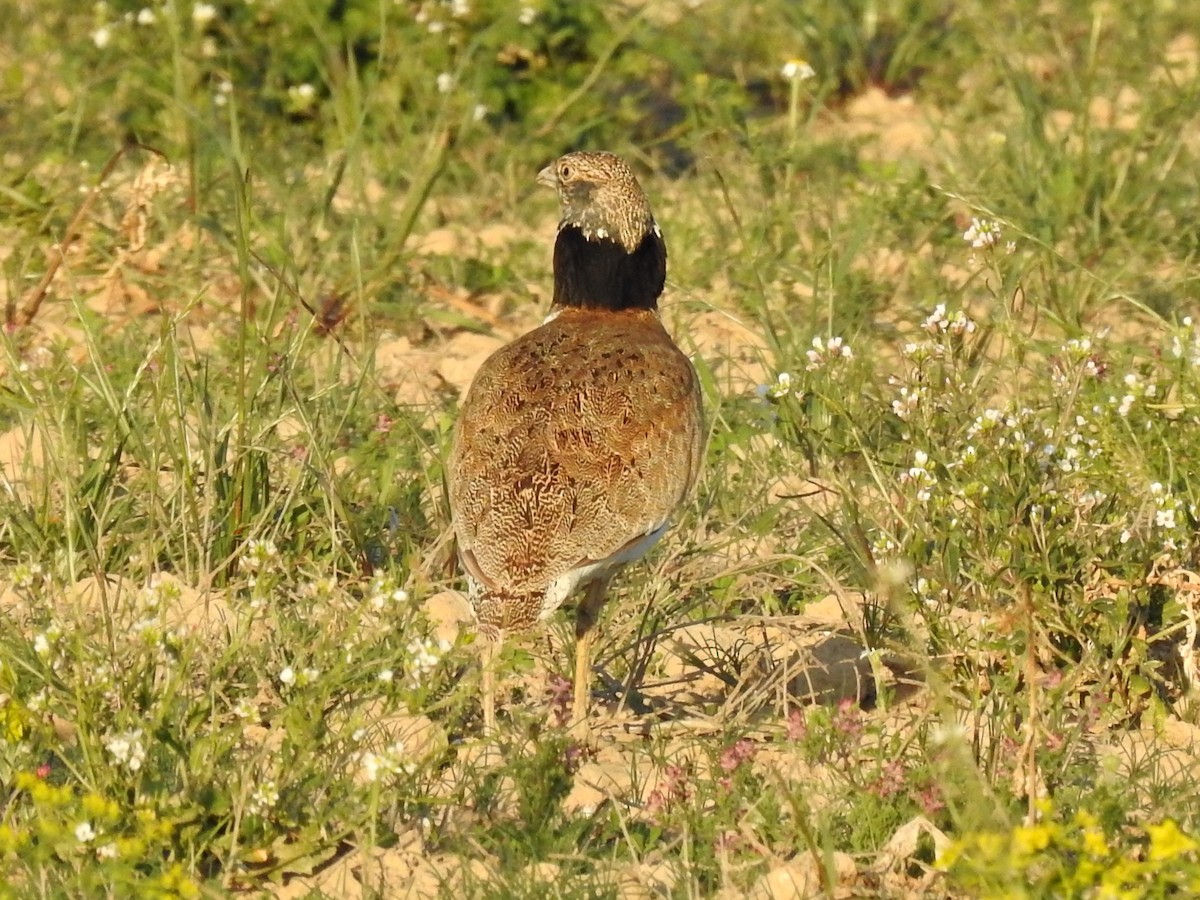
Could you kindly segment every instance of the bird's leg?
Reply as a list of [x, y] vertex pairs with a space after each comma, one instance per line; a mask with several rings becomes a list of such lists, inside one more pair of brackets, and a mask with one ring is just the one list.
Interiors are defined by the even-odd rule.
[[490, 736], [494, 734], [496, 729], [495, 708], [495, 666], [499, 658], [503, 634], [498, 628], [494, 634], [488, 633], [481, 634], [482, 642], [481, 650], [482, 678], [481, 692], [485, 735]]
[[594, 628], [604, 601], [607, 587], [607, 579], [601, 579], [589, 583], [586, 589], [584, 598], [576, 610], [576, 638], [574, 700], [572, 719], [572, 726], [577, 726], [587, 720], [591, 688], [591, 647], [594, 634]]

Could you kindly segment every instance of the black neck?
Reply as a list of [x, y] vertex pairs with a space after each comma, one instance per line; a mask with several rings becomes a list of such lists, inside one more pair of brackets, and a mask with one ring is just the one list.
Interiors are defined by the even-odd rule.
[[621, 243], [609, 238], [588, 240], [577, 226], [563, 225], [559, 230], [554, 249], [554, 305], [615, 310], [632, 309], [655, 309], [665, 283], [666, 269], [666, 248], [662, 237], [655, 231], [648, 231], [637, 249], [630, 253]]

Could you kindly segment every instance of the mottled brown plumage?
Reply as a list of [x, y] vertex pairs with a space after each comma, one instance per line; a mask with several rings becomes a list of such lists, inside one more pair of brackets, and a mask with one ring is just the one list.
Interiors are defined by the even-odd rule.
[[663, 532], [694, 484], [701, 462], [703, 423], [698, 380], [690, 361], [675, 345], [659, 320], [656, 303], [665, 282], [666, 249], [644, 194], [625, 162], [609, 153], [571, 153], [540, 172], [538, 182], [556, 187], [563, 210], [554, 252], [554, 303], [546, 323], [496, 352], [482, 365], [461, 408], [448, 465], [448, 488], [454, 526], [480, 632], [492, 650], [485, 664], [484, 701], [486, 725], [495, 726], [491, 657], [506, 631], [528, 628], [551, 614], [576, 587], [588, 588], [577, 614], [575, 718], [585, 718], [590, 676], [590, 638], [608, 581], [619, 567], [643, 554]]

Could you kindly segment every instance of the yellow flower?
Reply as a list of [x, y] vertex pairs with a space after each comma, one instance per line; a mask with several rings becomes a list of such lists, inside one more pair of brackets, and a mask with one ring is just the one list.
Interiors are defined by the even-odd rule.
[[119, 817], [119, 808], [115, 802], [97, 793], [93, 792], [83, 796], [81, 803], [82, 809], [89, 817], [109, 821], [116, 821]]
[[1080, 809], [1074, 814], [1074, 824], [1084, 829], [1097, 827], [1098, 821], [1095, 815], [1088, 811]]
[[0, 825], [0, 856], [6, 855], [17, 851], [25, 841], [23, 835], [7, 825]]
[[1150, 844], [1148, 857], [1151, 862], [1162, 862], [1193, 851], [1200, 845], [1197, 841], [1181, 832], [1174, 821], [1168, 819], [1160, 825], [1146, 827], [1150, 838]]
[[1085, 853], [1093, 857], [1107, 857], [1109, 850], [1104, 835], [1099, 829], [1089, 827], [1084, 830], [1082, 842]]
[[1014, 847], [1019, 854], [1026, 855], [1032, 855], [1046, 849], [1051, 841], [1052, 833], [1051, 828], [1043, 824], [1031, 826], [1020, 826], [1014, 829], [1012, 837]]

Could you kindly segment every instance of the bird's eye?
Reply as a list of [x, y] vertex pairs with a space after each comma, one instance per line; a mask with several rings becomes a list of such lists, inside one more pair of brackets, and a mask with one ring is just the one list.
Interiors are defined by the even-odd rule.
[[559, 177], [563, 180], [569, 179], [572, 173], [572, 168], [568, 165], [565, 164], [560, 166], [559, 171]]

